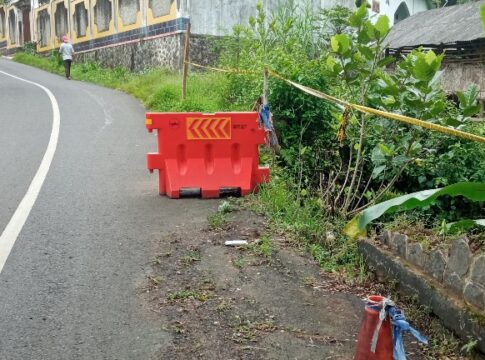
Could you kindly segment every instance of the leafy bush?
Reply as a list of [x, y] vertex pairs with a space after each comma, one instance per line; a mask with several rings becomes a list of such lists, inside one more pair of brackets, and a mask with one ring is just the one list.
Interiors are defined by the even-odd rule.
[[[459, 181], [485, 181], [484, 152], [483, 145], [440, 134], [394, 121], [359, 113], [333, 105], [305, 94], [274, 78], [271, 82], [270, 102], [282, 146], [280, 164], [284, 166], [288, 181], [294, 183], [295, 200], [310, 203], [318, 196], [325, 214], [347, 216], [375, 203], [405, 193], [448, 184]], [[351, 15], [339, 8], [316, 15], [290, 1], [290, 11], [277, 11], [267, 19], [259, 4], [257, 17], [249, 19], [248, 26], [237, 26], [222, 63], [226, 67], [254, 70], [262, 73], [264, 68], [270, 68], [287, 78], [351, 102], [417, 118], [449, 127], [459, 127], [478, 134], [482, 133], [482, 125], [473, 125], [470, 119], [479, 109], [476, 102], [477, 90], [472, 86], [464, 93], [458, 93], [459, 107], [448, 100], [440, 85], [442, 56], [419, 48], [400, 60], [383, 55], [384, 40], [390, 28], [388, 17], [382, 16], [370, 21], [365, 3]], [[230, 75], [229, 88], [232, 101], [248, 103], [262, 92], [262, 76]], [[433, 206], [434, 211], [456, 212], [457, 204], [463, 199], [442, 200]], [[335, 140], [337, 132], [340, 136], [341, 144]], [[387, 68], [393, 63], [392, 72]]]
[[[472, 181], [479, 182], [485, 180], [485, 146], [479, 143], [450, 137], [439, 134], [430, 134], [426, 140], [426, 156], [404, 174], [402, 182], [397, 185], [404, 191], [445, 186], [455, 183], [465, 181]], [[485, 122], [477, 122], [468, 124], [461, 129], [478, 135], [485, 136]]]
[[36, 52], [37, 43], [35, 42], [25, 42], [20, 49], [22, 52], [30, 54], [35, 54]]
[[[300, 6], [291, 0], [285, 7], [272, 14], [270, 18], [266, 16], [260, 2], [257, 16], [250, 18], [247, 26], [235, 26], [232, 37], [228, 39], [222, 59], [222, 66], [252, 70], [260, 72], [261, 76], [230, 75], [228, 84], [229, 100], [239, 104], [252, 104], [262, 94], [263, 82], [263, 68], [270, 68], [285, 77], [321, 90], [326, 91], [325, 69], [319, 60], [324, 51], [323, 37], [317, 36], [322, 27], [322, 18], [313, 14], [310, 6]], [[331, 113], [329, 104], [305, 94], [276, 79], [271, 79], [270, 86], [269, 103], [272, 108], [273, 117], [283, 150], [280, 159], [293, 178], [299, 183], [301, 188], [316, 186], [319, 180], [319, 168], [322, 162], [332, 164], [336, 163], [334, 142], [336, 124], [336, 120]]]

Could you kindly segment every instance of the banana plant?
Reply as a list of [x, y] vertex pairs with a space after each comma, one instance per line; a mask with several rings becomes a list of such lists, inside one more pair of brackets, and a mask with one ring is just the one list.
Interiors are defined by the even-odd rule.
[[[348, 236], [355, 239], [366, 236], [366, 227], [374, 220], [384, 215], [404, 210], [409, 210], [430, 205], [436, 201], [440, 197], [446, 195], [454, 197], [458, 196], [462, 196], [472, 201], [485, 201], [485, 183], [469, 182], [461, 182], [441, 188], [421, 191], [397, 197], [390, 200], [379, 203], [364, 210], [353, 218], [344, 228], [344, 233]], [[483, 220], [478, 220], [477, 225], [483, 224]], [[468, 220], [468, 225], [473, 220]], [[465, 223], [459, 222], [462, 226]]]
[[484, 226], [485, 228], [485, 219], [464, 219], [459, 221], [447, 224], [446, 225], [446, 232], [449, 233], [455, 233], [459, 231], [465, 231], [478, 226]]

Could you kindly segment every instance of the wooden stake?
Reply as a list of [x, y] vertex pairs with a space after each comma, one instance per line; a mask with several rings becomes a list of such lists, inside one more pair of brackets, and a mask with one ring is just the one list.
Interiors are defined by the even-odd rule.
[[267, 105], [268, 104], [269, 88], [269, 73], [267, 68], [265, 68], [264, 72], [264, 76], [263, 95], [263, 105]]
[[187, 92], [187, 79], [189, 68], [189, 63], [188, 65], [189, 60], [190, 40], [191, 25], [189, 21], [189, 23], [186, 31], [185, 42], [184, 56], [183, 73], [182, 95], [182, 97], [185, 101], [186, 98]]

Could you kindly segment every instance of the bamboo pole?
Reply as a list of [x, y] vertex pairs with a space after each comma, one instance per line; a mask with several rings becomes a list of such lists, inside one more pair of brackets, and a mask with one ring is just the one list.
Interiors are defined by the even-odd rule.
[[189, 59], [190, 41], [191, 25], [189, 21], [189, 23], [186, 31], [185, 42], [184, 56], [183, 73], [182, 93], [182, 97], [185, 101], [186, 98], [187, 92], [187, 79], [189, 68], [189, 63], [188, 65]]

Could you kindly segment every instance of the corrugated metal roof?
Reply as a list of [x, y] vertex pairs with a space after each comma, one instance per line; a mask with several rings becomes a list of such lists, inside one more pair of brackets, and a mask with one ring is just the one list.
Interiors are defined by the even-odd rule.
[[460, 41], [469, 41], [485, 37], [480, 17], [480, 6], [485, 4], [485, 0], [481, 0], [467, 4], [447, 7], [425, 11], [412, 16], [394, 25], [389, 34], [386, 40], [387, 45], [392, 48], [400, 48], [405, 46], [434, 45], [454, 43]]

